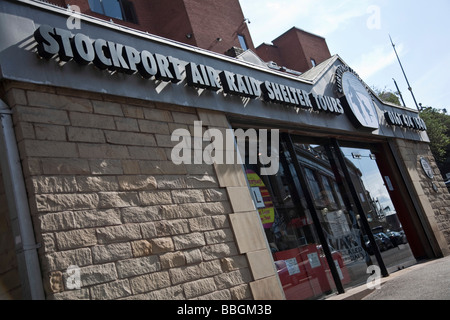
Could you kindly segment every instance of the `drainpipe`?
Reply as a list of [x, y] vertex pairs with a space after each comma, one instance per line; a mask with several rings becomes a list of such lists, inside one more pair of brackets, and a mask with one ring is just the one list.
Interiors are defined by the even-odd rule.
[[0, 99], [0, 163], [4, 181], [7, 200], [14, 239], [19, 271], [22, 287], [22, 295], [24, 300], [44, 300], [45, 298], [40, 267], [37, 250], [39, 246], [36, 244], [28, 202], [19, 154], [12, 121], [12, 112], [8, 105]]

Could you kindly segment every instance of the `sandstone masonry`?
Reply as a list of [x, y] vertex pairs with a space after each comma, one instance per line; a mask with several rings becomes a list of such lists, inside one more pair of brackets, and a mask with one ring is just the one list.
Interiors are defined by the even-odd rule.
[[[400, 156], [404, 162], [410, 181], [414, 186], [417, 198], [425, 213], [429, 224], [443, 253], [450, 254], [450, 197], [442, 177], [430, 149], [429, 144], [403, 140], [396, 140], [397, 149]], [[428, 159], [434, 174], [433, 179], [430, 179], [423, 170], [420, 160], [422, 158]]]
[[[219, 168], [207, 165], [174, 165], [170, 160], [171, 147], [170, 133], [179, 126], [193, 130], [193, 121], [204, 120], [207, 125], [226, 128], [228, 124], [225, 117], [219, 114], [203, 113], [195, 109], [43, 86], [19, 84], [12, 82], [5, 86], [6, 95], [11, 106], [37, 240], [41, 245], [39, 251], [46, 297], [52, 299], [254, 299], [250, 284], [261, 277], [252, 274], [246, 252], [239, 248], [229, 217], [239, 214], [234, 210], [227, 188], [245, 187], [242, 171], [237, 170], [228, 178], [222, 175]], [[81, 283], [79, 289], [71, 290], [67, 268], [73, 265], [79, 267]], [[1, 263], [0, 274], [9, 274], [7, 268]], [[261, 278], [275, 277], [274, 270]], [[0, 217], [6, 216], [3, 204]], [[252, 222], [259, 221], [255, 211]], [[6, 201], [0, 191], [0, 202]], [[282, 294], [278, 292], [275, 297], [281, 298]], [[258, 251], [264, 247], [259, 243]]]

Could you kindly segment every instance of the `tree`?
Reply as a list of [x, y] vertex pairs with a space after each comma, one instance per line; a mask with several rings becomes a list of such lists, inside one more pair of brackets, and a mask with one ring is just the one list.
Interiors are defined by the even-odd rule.
[[[446, 173], [450, 173], [450, 117], [447, 113], [447, 109], [440, 110], [430, 107], [421, 107], [420, 116], [425, 122], [427, 127], [427, 131], [430, 141], [430, 148], [433, 155], [444, 178]], [[381, 100], [393, 103], [401, 106], [399, 99], [399, 94], [388, 90], [386, 87], [382, 90], [374, 87], [372, 88]]]
[[427, 133], [430, 139], [430, 148], [442, 173], [444, 174], [450, 171], [450, 116], [440, 110], [430, 107], [425, 107], [421, 109], [420, 116], [425, 122], [427, 126]]
[[376, 87], [372, 87], [372, 89], [381, 100], [385, 102], [389, 102], [395, 104], [399, 106], [401, 106], [401, 105], [398, 92], [393, 92], [389, 90], [385, 87], [384, 89], [380, 89]]

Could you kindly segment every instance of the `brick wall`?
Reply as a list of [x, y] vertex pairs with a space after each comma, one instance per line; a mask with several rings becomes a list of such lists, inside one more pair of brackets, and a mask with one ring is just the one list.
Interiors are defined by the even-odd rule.
[[[244, 21], [244, 16], [238, 0], [214, 0], [205, 2], [201, 0], [184, 0], [184, 4], [191, 24], [196, 42], [196, 46], [219, 53], [224, 53], [233, 46], [240, 48], [241, 46], [238, 39], [238, 35], [244, 35], [248, 48], [254, 50], [253, 42], [246, 23]], [[217, 41], [216, 38], [221, 38], [221, 41]]]
[[[440, 247], [444, 254], [450, 254], [450, 195], [446, 187], [428, 144], [404, 140], [396, 140], [396, 144], [400, 155], [405, 164], [410, 179], [415, 189], [417, 197], [426, 215], [426, 217]], [[434, 174], [434, 178], [430, 179], [426, 174], [423, 169], [420, 162], [421, 157], [426, 158], [432, 167]], [[437, 187], [437, 192], [433, 187], [433, 181]]]
[[279, 66], [283, 66], [297, 71], [304, 72], [312, 68], [313, 67], [311, 59], [314, 59], [317, 65], [331, 57], [327, 44], [324, 38], [315, 35], [294, 27], [289, 30], [277, 38], [273, 40], [273, 45], [262, 44], [256, 48], [256, 53], [265, 61], [275, 61]]
[[[222, 54], [226, 53], [232, 46], [239, 47], [238, 33], [244, 36], [249, 49], [254, 49], [253, 42], [247, 25], [244, 21], [244, 16], [238, 0], [171, 0], [169, 5], [167, 0], [132, 0], [137, 19], [137, 24], [110, 17], [94, 12], [90, 8], [88, 0], [55, 0], [55, 4], [65, 8], [68, 4], [77, 5], [82, 13], [107, 21], [112, 20], [114, 23], [174, 40]], [[191, 34], [192, 38], [187, 38], [186, 34]], [[221, 37], [221, 41], [216, 40]]]
[[304, 54], [310, 68], [312, 68], [311, 59], [314, 59], [317, 65], [328, 59], [331, 58], [331, 55], [325, 39], [319, 36], [314, 35], [309, 33], [302, 30], [297, 30], [298, 41], [301, 43]]
[[[192, 129], [193, 122], [200, 118], [196, 109], [147, 102], [26, 84], [8, 83], [5, 87], [7, 103], [11, 106], [37, 240], [42, 246], [39, 251], [47, 299], [251, 299], [265, 283], [276, 283], [270, 256], [266, 255], [261, 235], [254, 242], [250, 231], [250, 241], [259, 245], [255, 248], [238, 248], [230, 222], [239, 209], [233, 209], [229, 196], [237, 198], [247, 191], [247, 209], [252, 205], [247, 188], [241, 188], [239, 195], [232, 194], [233, 180], [218, 181], [217, 168], [210, 165], [174, 165], [170, 160], [172, 145], [170, 133], [177, 128]], [[70, 290], [66, 281], [72, 279], [66, 269], [72, 265], [78, 266], [81, 274], [81, 290]], [[249, 263], [267, 262], [270, 270], [249, 269]], [[259, 232], [257, 212], [246, 214]], [[231, 178], [243, 173], [241, 168], [234, 168], [235, 174], [229, 170], [222, 172]], [[206, 123], [217, 121], [208, 114], [201, 114]]]

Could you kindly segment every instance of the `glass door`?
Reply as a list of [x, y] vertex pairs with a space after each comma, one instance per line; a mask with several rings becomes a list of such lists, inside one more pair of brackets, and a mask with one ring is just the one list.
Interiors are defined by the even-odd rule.
[[328, 264], [327, 259], [309, 208], [308, 201], [298, 180], [291, 156], [287, 150], [284, 141], [280, 147], [280, 165], [278, 173], [274, 175], [261, 175], [261, 164], [250, 164], [248, 158], [245, 165], [248, 182], [257, 208], [260, 214], [261, 221], [285, 295], [288, 300], [297, 300], [316, 299], [336, 291], [336, 286]]
[[[394, 205], [389, 194], [389, 190], [394, 186], [387, 175], [384, 180], [377, 165], [377, 156], [380, 156], [376, 145], [360, 145], [352, 143], [340, 142], [341, 151], [346, 160], [348, 167], [352, 167], [356, 175], [352, 178], [352, 182], [358, 190], [358, 194], [370, 227], [382, 257], [384, 263], [388, 271], [391, 272], [413, 265], [417, 262], [411, 250], [402, 225], [399, 219]], [[365, 238], [370, 255], [374, 255], [373, 249]]]
[[[303, 175], [312, 198], [314, 209], [323, 232], [326, 244], [329, 248], [335, 268], [342, 286], [349, 287], [365, 283], [368, 277], [368, 267], [378, 263], [377, 257], [371, 257], [366, 239], [370, 238], [364, 225], [364, 217], [359, 210], [351, 194], [350, 185], [341, 164], [338, 160], [338, 154], [328, 139], [312, 139], [293, 136], [292, 140], [296, 157], [300, 167], [299, 174]], [[356, 175], [355, 168], [346, 170], [352, 175]]]

